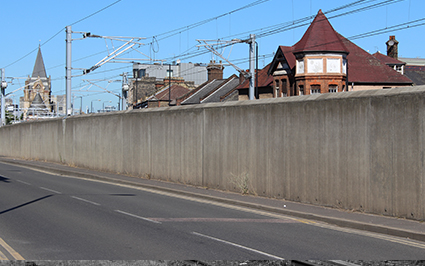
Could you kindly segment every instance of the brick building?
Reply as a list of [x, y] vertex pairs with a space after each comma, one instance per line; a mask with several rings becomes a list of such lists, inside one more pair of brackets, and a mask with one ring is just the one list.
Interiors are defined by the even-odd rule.
[[[256, 98], [282, 97], [308, 94], [331, 93], [356, 90], [391, 88], [412, 85], [412, 81], [408, 78], [394, 70], [335, 31], [323, 13], [320, 9], [315, 18], [299, 42], [292, 46], [279, 46], [271, 63], [263, 69], [258, 71], [259, 84]], [[246, 100], [249, 81], [245, 81], [238, 87], [239, 95], [239, 100]], [[396, 45], [396, 41], [392, 42], [392, 46]]]

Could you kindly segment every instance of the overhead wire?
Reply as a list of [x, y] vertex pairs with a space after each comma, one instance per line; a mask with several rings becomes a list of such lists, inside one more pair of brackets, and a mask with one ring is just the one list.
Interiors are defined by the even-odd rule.
[[[13, 65], [18, 62], [22, 60], [34, 52], [38, 50], [38, 48], [43, 46], [49, 42], [61, 33], [62, 33], [64, 28], [62, 28], [62, 29], [49, 38], [48, 40], [44, 42], [36, 48], [32, 50], [28, 53], [22, 57], [15, 61], [9, 64], [2, 68], [6, 68]], [[103, 8], [102, 8], [95, 12], [89, 15], [70, 24], [71, 26], [83, 21], [97, 14], [122, 1], [123, 0], [118, 0], [114, 2]]]
[[[352, 7], [357, 6], [364, 4], [369, 4], [369, 5], [358, 8], [354, 10], [334, 15], [329, 17], [329, 19], [348, 15], [354, 13], [362, 12], [368, 10], [403, 1], [404, 0], [385, 0], [378, 3], [370, 4], [378, 0], [359, 0], [353, 2], [349, 4], [343, 5], [325, 12], [325, 14], [333, 13], [339, 11]], [[283, 32], [309, 25], [310, 16], [308, 16], [303, 18], [271, 26], [266, 28], [266, 30], [262, 29], [254, 31], [256, 35], [256, 39], [262, 38], [277, 34]], [[203, 50], [176, 56], [170, 58], [165, 58], [166, 61], [171, 61], [178, 57], [180, 59], [184, 60], [206, 54], [211, 53], [207, 50]], [[224, 44], [220, 45], [216, 45], [217, 49], [221, 49], [232, 45], [234, 44]], [[238, 36], [241, 34], [233, 35], [234, 36]], [[226, 39], [226, 37], [220, 39]]]
[[[329, 19], [348, 15], [349, 14], [361, 12], [395, 3], [403, 1], [404, 0], [387, 0], [372, 4], [370, 4], [377, 1], [375, 0], [360, 0], [330, 10], [323, 13], [327, 14], [343, 10], [350, 7], [357, 6], [364, 4], [369, 4], [369, 5], [349, 11], [331, 16], [329, 16]], [[425, 24], [425, 22], [423, 23], [412, 25], [415, 23], [421, 22], [425, 20], [425, 18], [417, 20], [399, 24], [393, 26], [364, 33], [349, 37], [346, 39], [352, 40], [361, 38], [365, 38], [371, 36], [381, 34], [392, 31], [406, 29], [421, 26]], [[310, 22], [306, 23], [301, 23], [309, 20], [310, 16], [290, 22], [285, 22], [284, 25], [291, 25], [288, 27], [282, 27], [280, 23], [278, 28], [272, 31], [267, 31], [261, 35], [261, 33], [257, 35], [258, 38], [265, 37], [285, 31], [305, 26], [310, 24]], [[182, 54], [166, 59], [168, 61], [178, 58], [183, 60], [199, 56], [205, 54], [209, 53], [209, 51], [206, 50], [202, 51], [198, 51], [190, 53]], [[250, 59], [246, 58], [244, 59], [238, 59], [232, 61], [237, 61], [241, 63], [246, 63]], [[225, 44], [217, 46], [217, 49], [221, 49], [234, 44]], [[272, 56], [271, 54], [267, 55], [260, 55], [268, 58]]]

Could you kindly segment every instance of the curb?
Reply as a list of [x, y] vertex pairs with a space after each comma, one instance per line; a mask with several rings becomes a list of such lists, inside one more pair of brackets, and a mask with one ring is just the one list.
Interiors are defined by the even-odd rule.
[[145, 188], [187, 196], [210, 200], [217, 202], [260, 210], [280, 214], [311, 220], [323, 222], [341, 227], [366, 231], [411, 239], [425, 242], [425, 233], [417, 232], [379, 225], [332, 217], [313, 214], [268, 206], [260, 204], [245, 202], [237, 200], [221, 198], [213, 196], [190, 192], [169, 188], [153, 185], [144, 184], [92, 174], [82, 173], [77, 171], [65, 170], [44, 166], [29, 164], [21, 160], [0, 158], [0, 162], [7, 164], [11, 164], [18, 165], [38, 171], [44, 171], [55, 174], [64, 175], [102, 181], [113, 183], [128, 185]]

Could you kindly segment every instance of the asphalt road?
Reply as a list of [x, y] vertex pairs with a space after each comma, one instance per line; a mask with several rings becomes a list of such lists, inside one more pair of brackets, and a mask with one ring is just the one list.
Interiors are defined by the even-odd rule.
[[425, 255], [425, 243], [335, 227], [328, 225], [281, 215], [271, 214], [254, 210], [146, 189], [127, 187], [82, 179], [53, 175], [11, 165], [0, 163], [0, 259], [53, 260], [181, 260], [185, 259], [218, 260], [314, 259], [318, 260], [341, 259], [383, 260], [390, 259], [423, 259]]

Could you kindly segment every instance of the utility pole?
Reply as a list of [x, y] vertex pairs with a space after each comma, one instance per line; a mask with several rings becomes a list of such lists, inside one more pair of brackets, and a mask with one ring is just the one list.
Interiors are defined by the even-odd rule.
[[72, 68], [72, 32], [71, 27], [73, 26], [67, 26], [66, 29], [66, 114], [68, 115], [72, 115], [71, 98], [71, 88]]
[[7, 87], [7, 83], [5, 80], [5, 71], [3, 67], [1, 70], [1, 124], [0, 126], [4, 126], [6, 124], [5, 113], [5, 90]]
[[169, 72], [168, 70], [169, 74], [168, 72], [169, 84], [169, 105], [170, 107], [171, 99], [171, 64], [169, 64]]

